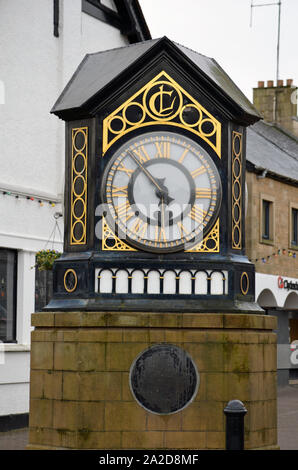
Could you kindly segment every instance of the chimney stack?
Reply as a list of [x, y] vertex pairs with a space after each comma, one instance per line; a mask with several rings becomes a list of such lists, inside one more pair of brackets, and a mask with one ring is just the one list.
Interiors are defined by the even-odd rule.
[[297, 102], [297, 100], [293, 99], [293, 95], [298, 90], [293, 84], [293, 79], [288, 79], [284, 80], [280, 79], [277, 83], [272, 80], [268, 80], [265, 85], [265, 81], [258, 81], [257, 88], [253, 89], [253, 104], [263, 117], [265, 122], [274, 123], [279, 125], [298, 136]]

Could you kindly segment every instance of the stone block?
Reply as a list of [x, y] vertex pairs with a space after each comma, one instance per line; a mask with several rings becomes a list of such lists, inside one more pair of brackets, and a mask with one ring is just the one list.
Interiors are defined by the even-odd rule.
[[126, 328], [128, 329], [123, 329], [123, 342], [126, 343], [136, 343], [134, 342], [148, 343], [149, 341], [149, 331], [150, 330], [141, 328], [142, 329], [138, 329]]
[[162, 343], [166, 341], [165, 338], [165, 329], [155, 328], [153, 329], [149, 329], [149, 342], [152, 343]]
[[31, 325], [37, 327], [53, 327], [54, 325], [54, 315], [53, 313], [49, 313], [44, 312], [40, 313], [33, 313], [31, 316]]
[[183, 348], [181, 345], [181, 344], [184, 340], [184, 330], [180, 329], [169, 329], [165, 331], [165, 341], [168, 343], [174, 344], [178, 346]]
[[141, 431], [143, 432], [129, 431], [131, 432], [124, 431], [122, 434], [122, 449], [160, 449], [164, 448], [164, 433], [161, 431]]
[[142, 312], [138, 313], [132, 312], [125, 312], [119, 313], [115, 312], [107, 313], [106, 321], [107, 327], [137, 327], [139, 328], [144, 327], [148, 327], [149, 323], [149, 314]]
[[277, 355], [277, 348], [275, 344], [265, 344], [264, 347], [264, 371], [273, 371], [276, 369]]
[[141, 352], [148, 348], [148, 343], [108, 343], [106, 346], [106, 366], [107, 370], [129, 371], [132, 363]]
[[44, 371], [43, 376], [44, 391], [43, 394], [44, 394], [44, 398], [51, 399], [58, 399], [56, 400], [62, 399], [62, 372], [57, 372], [50, 370], [46, 371]]
[[[81, 430], [77, 432], [76, 441], [77, 442], [76, 447], [80, 449], [121, 449], [121, 432], [101, 432], [103, 431], [96, 432], [85, 430]], [[100, 457], [98, 457], [99, 462]]]
[[147, 418], [146, 417], [146, 411], [135, 402], [118, 402], [106, 402], [105, 409], [105, 430], [110, 431], [145, 431]]
[[132, 394], [129, 383], [129, 372], [122, 372], [122, 400], [127, 402], [128, 401], [135, 401], [135, 400]]
[[184, 432], [186, 431], [181, 432], [177, 431], [176, 432], [168, 431], [165, 434], [165, 448], [176, 449], [206, 449], [206, 431], [196, 432]]
[[151, 313], [153, 314], [149, 314], [149, 327], [153, 328], [157, 327], [158, 328], [178, 328], [182, 327], [182, 315], [177, 313]]
[[73, 401], [80, 400], [81, 378], [81, 373], [77, 372], [66, 371], [64, 372], [63, 373], [63, 400], [68, 400]]
[[91, 343], [84, 342], [78, 343], [77, 352], [77, 358], [78, 370], [85, 371], [90, 370], [90, 371], [94, 370], [99, 371], [105, 370], [105, 344], [101, 343]]
[[33, 398], [40, 398], [40, 399], [44, 397], [43, 392], [43, 384], [44, 378], [43, 376], [44, 372], [40, 370], [31, 370], [30, 373], [30, 397]]
[[185, 351], [189, 354], [195, 363], [199, 372], [218, 372], [223, 370], [223, 343], [184, 343], [184, 347]]
[[38, 369], [53, 369], [53, 356], [54, 358], [53, 349], [53, 342], [32, 342], [31, 347], [31, 370]]
[[148, 413], [147, 424], [147, 431], [161, 431], [174, 430], [172, 431], [182, 430], [182, 413], [178, 412], [170, 415], [159, 415], [151, 413]]
[[104, 410], [105, 404], [102, 400], [102, 402], [79, 402], [79, 418], [80, 426], [79, 430], [94, 431], [104, 431]]
[[218, 450], [225, 449], [226, 445], [226, 433], [224, 432], [207, 432], [206, 435], [206, 449]]
[[207, 401], [205, 402], [194, 402], [187, 407], [183, 410], [182, 425], [182, 431], [224, 431], [224, 421], [223, 404], [220, 402], [212, 402]]
[[71, 342], [67, 343], [61, 342], [56, 342], [54, 345], [54, 370], [60, 370], [64, 371], [71, 370], [75, 371], [78, 369], [77, 354], [77, 343]]
[[30, 408], [29, 425], [30, 427], [51, 428], [53, 423], [53, 401], [46, 399], [36, 399], [32, 398], [30, 401]]
[[194, 401], [205, 401], [207, 398], [207, 378], [209, 374], [205, 372], [198, 371], [199, 375], [199, 385], [197, 393], [195, 397], [194, 396]]
[[[58, 448], [62, 445], [61, 438], [61, 433], [54, 429], [37, 427], [35, 428], [31, 427], [29, 430], [29, 442], [33, 445], [42, 445], [47, 442], [47, 446], [56, 448], [57, 446]], [[37, 449], [39, 448], [38, 446]]]
[[182, 324], [183, 328], [222, 328], [223, 324], [223, 315], [221, 314], [206, 314], [202, 315], [196, 314], [183, 314], [183, 319]]
[[79, 403], [75, 401], [54, 401], [53, 412], [53, 428], [61, 431], [59, 432], [75, 431], [82, 428], [80, 420], [79, 407]]
[[56, 328], [63, 327], [67, 328], [72, 327], [80, 327], [81, 325], [82, 312], [58, 312], [54, 314], [54, 323]]
[[122, 381], [120, 372], [65, 372], [63, 375], [63, 398], [66, 400], [92, 401], [111, 400], [121, 400], [121, 383]]

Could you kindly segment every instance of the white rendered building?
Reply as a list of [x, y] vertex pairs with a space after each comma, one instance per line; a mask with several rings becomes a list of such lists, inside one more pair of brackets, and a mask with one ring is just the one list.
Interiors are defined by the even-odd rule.
[[32, 0], [10, 0], [0, 2], [0, 43], [1, 51], [0, 74], [0, 159], [1, 163], [0, 180], [0, 349], [0, 431], [10, 426], [20, 426], [26, 422], [29, 404], [30, 318], [36, 307], [35, 298], [42, 293], [36, 288], [35, 253], [42, 249], [54, 249], [62, 252], [63, 242], [63, 224], [62, 207], [64, 175], [64, 123], [49, 113], [53, 105], [85, 54], [119, 47], [151, 38], [137, 0]]

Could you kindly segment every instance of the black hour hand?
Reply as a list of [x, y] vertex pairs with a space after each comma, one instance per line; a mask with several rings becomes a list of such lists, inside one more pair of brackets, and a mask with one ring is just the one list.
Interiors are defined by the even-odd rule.
[[160, 189], [156, 190], [156, 192], [155, 193], [160, 200], [159, 205], [164, 204], [164, 205], [168, 205], [174, 200], [173, 198], [169, 196], [169, 192], [167, 187], [166, 187], [164, 183], [166, 178], [155, 178], [156, 182], [157, 182]]

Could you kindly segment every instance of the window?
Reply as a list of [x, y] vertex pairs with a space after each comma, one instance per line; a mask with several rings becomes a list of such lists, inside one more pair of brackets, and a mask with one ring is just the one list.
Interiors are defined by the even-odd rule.
[[298, 209], [296, 208], [292, 208], [291, 219], [291, 245], [294, 246], [298, 246]]
[[15, 342], [16, 338], [16, 294], [17, 260], [17, 252], [13, 250], [0, 249], [0, 340], [3, 342]]
[[82, 11], [87, 14], [120, 30], [122, 34], [124, 34], [130, 43], [135, 43], [151, 39], [151, 35], [140, 6], [138, 0], [82, 0]]
[[122, 20], [120, 16], [117, 11], [107, 6], [100, 0], [82, 0], [82, 11], [96, 18], [117, 28], [120, 29], [122, 28]]
[[265, 240], [269, 240], [267, 241], [273, 240], [273, 205], [272, 201], [264, 200], [262, 202], [262, 239]]
[[40, 312], [49, 302], [52, 296], [53, 289], [52, 284], [53, 286], [53, 275], [52, 271], [43, 270], [45, 271], [39, 271], [36, 267], [35, 280], [35, 312]]

